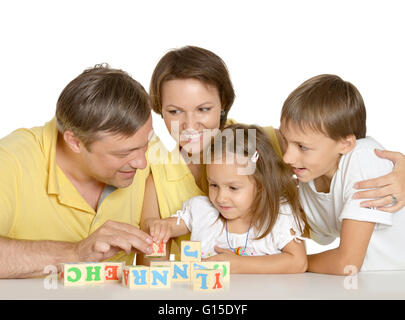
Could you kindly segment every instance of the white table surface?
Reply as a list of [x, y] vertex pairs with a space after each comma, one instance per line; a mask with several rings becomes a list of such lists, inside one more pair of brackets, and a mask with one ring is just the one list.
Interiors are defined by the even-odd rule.
[[[119, 283], [113, 283], [93, 286], [79, 287], [66, 287], [58, 281], [56, 289], [49, 289], [50, 282], [43, 278], [27, 279], [0, 279], [0, 299], [5, 300], [21, 299], [48, 300], [80, 300], [84, 299], [89, 300], [170, 300], [238, 300], [311, 299], [349, 299], [405, 299], [405, 271], [393, 271], [391, 272], [362, 272], [357, 275], [357, 279], [340, 276], [325, 275], [309, 273], [282, 275], [252, 275], [232, 274], [229, 286], [220, 292], [210, 293], [193, 291], [188, 284], [173, 283], [171, 289], [153, 289], [131, 290], [124, 287]], [[357, 288], [348, 289], [347, 284], [354, 288], [357, 282]]]

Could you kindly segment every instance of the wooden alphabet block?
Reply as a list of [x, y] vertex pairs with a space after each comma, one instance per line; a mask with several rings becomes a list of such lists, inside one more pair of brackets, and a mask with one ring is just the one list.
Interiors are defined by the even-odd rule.
[[191, 267], [191, 279], [195, 278], [194, 277], [194, 273], [199, 270], [206, 269], [222, 270], [223, 281], [226, 283], [230, 283], [230, 262], [228, 261], [202, 261], [200, 262], [194, 262], [190, 263]]
[[124, 266], [122, 270], [122, 285], [130, 289], [140, 289], [149, 288], [150, 282], [150, 268], [146, 266]]
[[171, 262], [166, 260], [158, 261], [160, 260], [152, 260], [150, 263], [151, 268], [153, 266], [162, 266], [169, 267], [171, 266]]
[[82, 264], [78, 263], [65, 263], [64, 262], [62, 271], [63, 269], [62, 275], [61, 277], [65, 286], [77, 286], [84, 285], [84, 275], [85, 271]]
[[193, 290], [198, 291], [211, 291], [223, 290], [224, 283], [223, 282], [222, 272], [220, 270], [208, 269], [202, 269], [194, 272], [193, 286]]
[[152, 266], [154, 267], [150, 267], [150, 288], [170, 288], [171, 286], [171, 270], [170, 266]]
[[161, 241], [158, 243], [153, 242], [152, 246], [153, 252], [146, 257], [159, 257], [166, 256], [166, 244]]
[[229, 283], [230, 281], [230, 261], [209, 261], [210, 267], [211, 268], [215, 270], [220, 270], [222, 273], [222, 275], [224, 283]]
[[104, 266], [105, 280], [106, 283], [113, 282], [117, 282], [121, 281], [122, 276], [123, 262], [115, 262], [111, 261], [109, 262], [104, 262]]
[[172, 261], [171, 264], [171, 280], [174, 282], [181, 282], [190, 281], [191, 277], [190, 263], [189, 262], [179, 261]]
[[63, 264], [63, 282], [65, 286], [76, 286], [85, 285], [100, 284], [104, 283], [105, 276], [104, 271], [104, 267], [103, 263], [89, 262], [84, 262], [80, 263], [69, 263]]
[[201, 243], [198, 241], [182, 241], [181, 244], [181, 261], [184, 262], [193, 262], [197, 261], [197, 262], [201, 261]]
[[199, 262], [190, 262], [191, 274], [191, 280], [195, 278], [195, 272], [200, 270], [207, 269], [212, 269], [211, 262], [205, 261], [201, 261]]

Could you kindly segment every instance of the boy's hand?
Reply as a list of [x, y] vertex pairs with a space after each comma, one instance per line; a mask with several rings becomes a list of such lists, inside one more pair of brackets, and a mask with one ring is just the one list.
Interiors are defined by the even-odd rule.
[[164, 219], [159, 219], [155, 218], [157, 219], [151, 219], [148, 221], [149, 231], [150, 229], [150, 234], [152, 238], [155, 243], [160, 243], [158, 242], [162, 241], [166, 244], [171, 237], [172, 231], [172, 229], [170, 223]]

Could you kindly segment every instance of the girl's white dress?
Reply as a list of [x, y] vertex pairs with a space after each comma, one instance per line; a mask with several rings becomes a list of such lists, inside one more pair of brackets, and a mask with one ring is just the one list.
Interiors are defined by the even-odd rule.
[[[183, 203], [182, 209], [172, 216], [183, 220], [191, 233], [191, 241], [201, 241], [201, 255], [203, 259], [217, 254], [214, 249], [215, 246], [227, 249], [234, 250], [240, 246], [243, 250], [246, 244], [246, 249], [243, 255], [252, 256], [256, 256], [281, 253], [282, 248], [291, 241], [298, 238], [302, 240], [300, 230], [292, 214], [291, 207], [287, 204], [280, 204], [280, 213], [272, 231], [265, 237], [259, 240], [255, 240], [258, 234], [256, 229], [252, 226], [249, 232], [244, 234], [228, 233], [228, 238], [225, 229], [225, 225], [219, 217], [219, 212], [213, 205], [206, 196], [196, 196]], [[291, 229], [294, 231], [295, 235], [291, 235]], [[248, 237], [247, 245], [246, 243], [247, 233]], [[303, 226], [303, 222], [299, 223]]]

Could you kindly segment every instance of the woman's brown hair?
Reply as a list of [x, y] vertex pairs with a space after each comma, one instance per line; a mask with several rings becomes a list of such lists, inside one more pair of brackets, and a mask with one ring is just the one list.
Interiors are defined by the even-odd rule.
[[[210, 158], [211, 162], [218, 160], [217, 156], [220, 155], [225, 162], [226, 153], [234, 154], [236, 157], [241, 156], [247, 159], [247, 164], [256, 166], [250, 172], [250, 176], [254, 181], [256, 188], [256, 195], [250, 210], [252, 214], [252, 225], [258, 230], [257, 239], [263, 238], [271, 232], [280, 213], [280, 203], [289, 203], [297, 225], [300, 229], [300, 233], [304, 231], [302, 222], [306, 221], [304, 213], [300, 207], [297, 185], [292, 176], [293, 172], [282, 160], [273, 147], [268, 135], [260, 127], [253, 125], [234, 124], [227, 127], [221, 133], [214, 137], [209, 150]], [[257, 150], [258, 158], [255, 163], [250, 160]]]
[[177, 79], [196, 79], [208, 85], [214, 86], [218, 91], [221, 102], [221, 107], [223, 111], [221, 115], [220, 124], [220, 128], [224, 128], [228, 113], [235, 99], [235, 94], [228, 70], [223, 60], [211, 51], [201, 48], [193, 46], [186, 46], [181, 48], [172, 50], [167, 53], [160, 59], [153, 72], [151, 79], [149, 92], [153, 109], [157, 114], [162, 114], [162, 86], [165, 81]]

